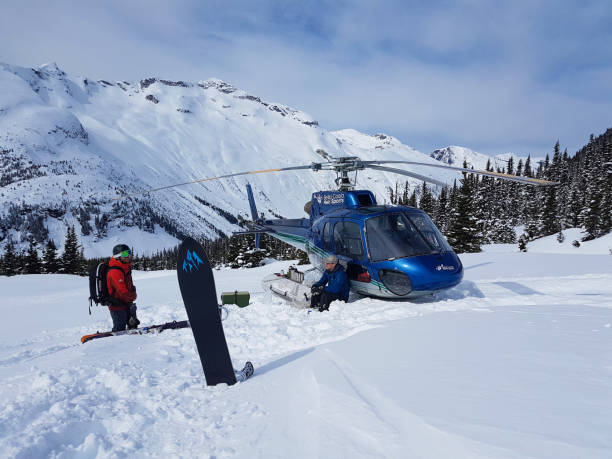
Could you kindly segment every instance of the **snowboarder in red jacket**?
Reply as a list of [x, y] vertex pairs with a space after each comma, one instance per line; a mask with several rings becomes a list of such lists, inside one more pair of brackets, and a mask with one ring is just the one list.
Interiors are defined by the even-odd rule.
[[111, 299], [112, 304], [109, 307], [111, 317], [113, 321], [113, 331], [121, 331], [130, 328], [136, 328], [140, 322], [136, 316], [136, 306], [134, 303], [137, 297], [136, 289], [133, 284], [131, 270], [131, 257], [132, 253], [129, 247], [124, 244], [118, 244], [113, 249], [113, 255], [109, 262], [109, 267], [107, 273], [107, 286]]

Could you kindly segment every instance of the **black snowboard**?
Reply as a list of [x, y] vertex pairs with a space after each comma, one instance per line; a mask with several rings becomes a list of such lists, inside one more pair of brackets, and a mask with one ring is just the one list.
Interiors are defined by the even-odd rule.
[[201, 245], [191, 238], [186, 238], [180, 246], [177, 264], [178, 281], [186, 310], [203, 368], [207, 385], [212, 386], [222, 383], [232, 385], [237, 382], [224, 333], [220, 316], [213, 274], [207, 258]]

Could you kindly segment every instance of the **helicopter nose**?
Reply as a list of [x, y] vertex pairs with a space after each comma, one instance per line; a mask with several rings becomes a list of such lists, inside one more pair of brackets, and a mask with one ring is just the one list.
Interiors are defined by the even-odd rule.
[[432, 267], [434, 272], [440, 274], [454, 275], [462, 273], [462, 266], [460, 261], [458, 257], [454, 254], [446, 254], [440, 257], [436, 257], [436, 260]]

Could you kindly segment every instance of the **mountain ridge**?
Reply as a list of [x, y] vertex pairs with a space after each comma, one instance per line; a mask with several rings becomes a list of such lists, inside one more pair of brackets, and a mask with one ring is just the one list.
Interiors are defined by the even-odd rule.
[[[490, 156], [480, 153], [465, 147], [452, 145], [435, 150], [429, 155], [434, 159], [448, 165], [458, 167], [463, 167], [464, 160], [468, 166], [477, 170], [485, 170], [486, 166], [489, 161], [494, 170], [507, 168], [508, 160], [512, 157], [514, 161], [515, 167], [519, 160], [525, 163], [527, 157], [517, 155], [513, 153], [506, 153]], [[531, 157], [532, 164], [543, 160], [543, 158], [535, 157]]]
[[[67, 226], [74, 225], [87, 257], [105, 256], [117, 241], [137, 246], [144, 253], [174, 246], [183, 235], [212, 239], [230, 234], [239, 228], [232, 217], [250, 218], [244, 187], [247, 181], [242, 177], [202, 183], [116, 200], [117, 195], [140, 193], [151, 188], [243, 171], [284, 167], [323, 161], [316, 151], [319, 147], [333, 156], [358, 156], [364, 159], [398, 159], [437, 163], [434, 159], [385, 134], [368, 135], [352, 129], [326, 131], [310, 115], [282, 104], [269, 102], [215, 78], [194, 83], [150, 77], [137, 82], [94, 80], [67, 75], [55, 62], [31, 69], [0, 63], [0, 198], [0, 249], [10, 238], [23, 248], [31, 237], [40, 243], [51, 237], [61, 249]], [[306, 171], [256, 175], [249, 178], [260, 210], [267, 216], [303, 217], [302, 208], [314, 190], [334, 189], [334, 173]], [[421, 185], [417, 180], [384, 172], [367, 170], [359, 173], [358, 187], [371, 189], [381, 203], [387, 199], [388, 188], [407, 179], [415, 188]], [[451, 182], [459, 177], [455, 172], [415, 167], [415, 172]]]

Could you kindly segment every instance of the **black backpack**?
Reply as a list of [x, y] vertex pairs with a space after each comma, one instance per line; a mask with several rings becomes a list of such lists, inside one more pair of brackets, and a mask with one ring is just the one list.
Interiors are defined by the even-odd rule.
[[102, 262], [90, 270], [89, 277], [90, 296], [89, 299], [89, 313], [91, 316], [91, 307], [93, 302], [97, 305], [109, 306], [114, 304], [114, 300], [110, 295], [107, 285], [107, 274], [110, 269], [116, 269], [122, 271], [119, 267], [113, 266], [109, 267], [108, 262]]

